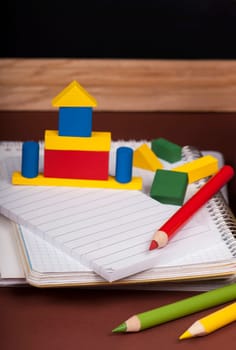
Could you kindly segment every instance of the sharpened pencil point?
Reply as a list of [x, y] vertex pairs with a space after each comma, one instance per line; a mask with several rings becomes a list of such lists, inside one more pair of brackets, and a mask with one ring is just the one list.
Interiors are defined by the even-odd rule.
[[125, 323], [123, 323], [121, 324], [112, 330], [113, 333], [117, 333], [126, 332], [127, 328]]
[[158, 243], [154, 240], [152, 240], [150, 245], [149, 250], [153, 250], [157, 248], [158, 248]]
[[179, 340], [190, 338], [192, 337], [192, 335], [188, 330], [184, 332], [179, 338]]

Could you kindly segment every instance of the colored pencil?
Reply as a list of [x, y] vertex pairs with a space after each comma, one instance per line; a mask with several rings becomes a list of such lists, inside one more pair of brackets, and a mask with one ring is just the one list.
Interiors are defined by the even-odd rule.
[[203, 318], [202, 318], [191, 325], [191, 327], [186, 330], [179, 338], [180, 340], [194, 337], [203, 336], [207, 335], [217, 330], [218, 329], [223, 327], [235, 321], [236, 321], [236, 302], [234, 302], [234, 303], [219, 310]]
[[150, 310], [133, 316], [128, 319], [117, 327], [113, 329], [113, 333], [132, 332], [136, 332], [162, 324], [166, 322], [174, 320], [196, 312], [216, 306], [236, 299], [236, 283], [229, 285], [196, 295], [192, 297], [181, 300], [174, 303], [168, 304], [155, 309]]
[[149, 250], [151, 250], [164, 247], [168, 242], [168, 241], [173, 235], [189, 218], [215, 194], [233, 177], [234, 173], [234, 169], [229, 165], [225, 165], [200, 188], [183, 206], [178, 209], [176, 213], [167, 220], [155, 233], [152, 240], [150, 245]]

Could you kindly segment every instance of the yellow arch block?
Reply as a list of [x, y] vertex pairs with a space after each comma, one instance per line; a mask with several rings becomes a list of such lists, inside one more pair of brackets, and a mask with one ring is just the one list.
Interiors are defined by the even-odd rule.
[[99, 188], [113, 189], [134, 190], [142, 190], [142, 177], [133, 177], [131, 181], [128, 183], [123, 184], [116, 181], [115, 177], [109, 176], [108, 180], [93, 180], [77, 179], [73, 179], [55, 178], [45, 177], [41, 174], [34, 178], [26, 178], [22, 176], [20, 172], [14, 172], [12, 176], [12, 184], [17, 185], [45, 186], [61, 186], [76, 187]]
[[44, 139], [45, 143], [45, 149], [52, 150], [64, 150], [99, 151], [109, 151], [111, 146], [111, 132], [92, 132], [92, 137], [77, 137], [63, 136], [59, 136], [57, 130], [46, 130]]
[[97, 102], [94, 97], [93, 97], [76, 81], [72, 81], [69, 85], [60, 92], [52, 101], [52, 105], [55, 107], [95, 107], [97, 106]]
[[142, 144], [141, 146], [137, 148], [134, 152], [133, 159], [133, 166], [144, 169], [148, 170], [155, 171], [158, 169], [162, 169], [163, 167], [162, 163], [161, 162], [155, 154], [147, 144]]
[[214, 157], [210, 155], [207, 155], [177, 167], [171, 169], [174, 171], [184, 172], [188, 174], [188, 177], [189, 183], [192, 183], [199, 180], [199, 179], [204, 178], [208, 176], [210, 176], [214, 174], [218, 171], [218, 160]]

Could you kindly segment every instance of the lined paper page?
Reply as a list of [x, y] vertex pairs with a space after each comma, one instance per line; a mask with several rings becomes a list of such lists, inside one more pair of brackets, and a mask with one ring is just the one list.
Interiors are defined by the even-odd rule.
[[[21, 238], [21, 247], [23, 246], [24, 253], [31, 269], [26, 268], [27, 278], [28, 282], [36, 286], [55, 285], [82, 285], [103, 283], [106, 281], [90, 269], [81, 264], [76, 260], [63, 253], [63, 252], [39, 237], [23, 226], [19, 225], [19, 235]], [[122, 282], [131, 282], [161, 281], [181, 279], [182, 280], [190, 276], [202, 277], [219, 273], [234, 273], [235, 269], [235, 259], [230, 265], [231, 257], [229, 250], [225, 247], [224, 255], [222, 257], [222, 241], [221, 244], [204, 249], [198, 254], [195, 253], [191, 255], [187, 254], [181, 257], [177, 260], [173, 258], [168, 261], [168, 265], [163, 264], [162, 259], [160, 259], [158, 266], [148, 270], [128, 277], [122, 280]], [[224, 262], [224, 257], [228, 257], [228, 261]], [[206, 262], [200, 265], [201, 260]]]
[[[165, 264], [173, 258], [178, 259], [186, 253], [190, 254], [201, 250], [203, 245], [210, 246], [220, 242], [221, 238], [204, 208], [188, 222], [170, 242], [165, 249], [149, 251], [148, 247], [154, 231], [166, 221], [178, 208], [177, 206], [161, 204], [139, 191], [132, 191], [77, 188], [21, 186], [12, 186], [9, 182], [9, 176], [15, 168], [15, 161], [11, 159], [1, 166], [0, 201], [2, 214], [29, 228], [36, 234], [53, 244], [109, 281], [120, 279], [145, 270], [157, 265], [160, 260]], [[2, 180], [8, 173], [8, 180]]]
[[82, 272], [87, 272], [92, 270], [90, 269], [61, 251], [61, 250], [54, 247], [54, 246], [33, 233], [28, 229], [22, 226], [19, 226], [19, 233], [23, 241], [25, 250], [31, 269], [40, 273], [47, 273]]
[[[30, 230], [20, 225], [19, 226], [19, 233], [23, 241], [24, 247], [31, 269], [40, 273], [70, 273], [77, 272], [79, 278], [81, 273], [88, 272], [92, 272], [92, 270], [82, 264], [73, 258], [72, 258], [43, 239], [36, 235]], [[135, 275], [134, 279], [141, 281], [142, 279], [146, 280], [147, 275], [149, 279], [157, 279], [161, 277], [160, 271], [157, 269], [164, 268], [165, 277], [167, 278], [176, 274], [171, 267], [181, 267], [182, 265], [181, 271], [190, 269], [193, 275], [199, 272], [199, 264], [219, 263], [225, 261], [229, 262], [232, 257], [232, 255], [226, 245], [222, 244], [222, 240], [221, 240], [215, 245], [210, 247], [202, 248], [201, 251], [191, 253], [185, 252], [187, 253], [178, 258], [173, 255], [168, 261], [165, 261], [165, 254], [162, 255], [159, 260], [157, 266], [149, 270], [148, 273], [140, 273]], [[94, 281], [96, 280], [94, 274], [91, 275], [87, 274], [88, 279], [87, 282]], [[198, 264], [198, 268], [194, 268], [193, 264]], [[205, 265], [204, 269], [207, 273], [206, 265]], [[216, 267], [220, 270], [219, 266]]]

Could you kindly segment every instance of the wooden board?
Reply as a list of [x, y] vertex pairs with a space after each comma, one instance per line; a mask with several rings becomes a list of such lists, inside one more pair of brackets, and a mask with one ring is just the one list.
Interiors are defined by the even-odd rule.
[[0, 59], [0, 110], [32, 110], [45, 111], [54, 109], [51, 104], [52, 99], [69, 83], [73, 80], [77, 80], [98, 102], [97, 111], [231, 111], [236, 111], [236, 60], [160, 60], [72, 59]]

